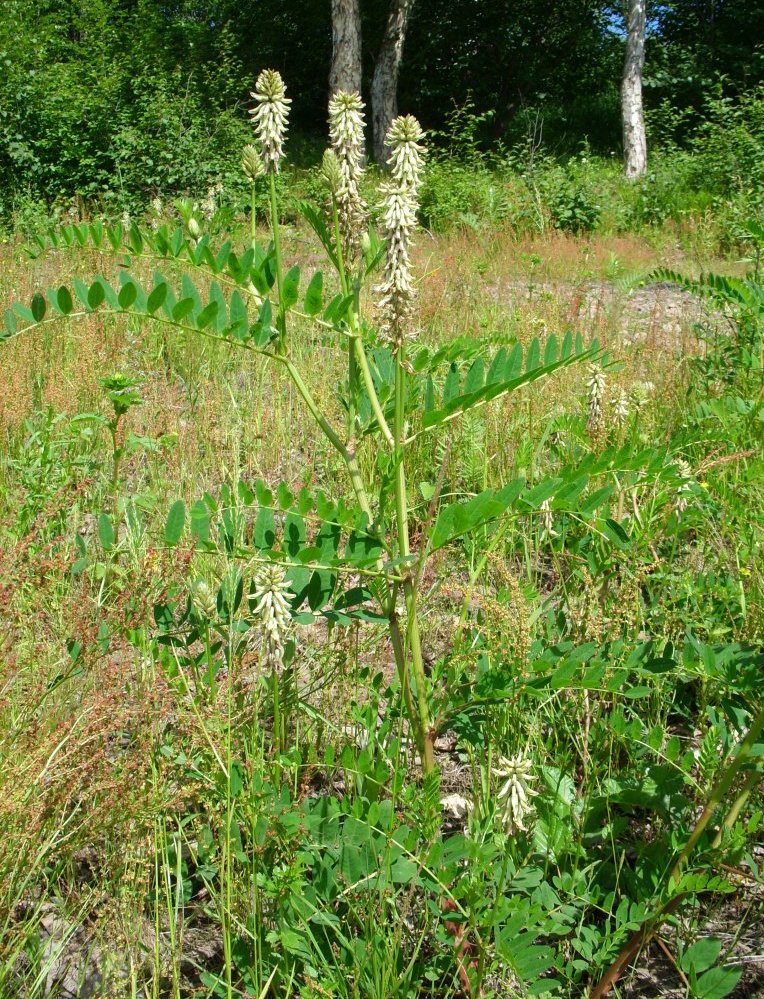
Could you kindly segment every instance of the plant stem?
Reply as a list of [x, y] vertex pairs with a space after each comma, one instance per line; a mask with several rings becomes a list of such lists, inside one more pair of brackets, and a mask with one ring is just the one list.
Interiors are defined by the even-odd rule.
[[278, 207], [275, 178], [275, 173], [271, 172], [269, 177], [271, 225], [274, 246], [276, 270], [276, 279], [279, 302], [279, 308], [277, 320], [280, 336], [280, 349], [284, 351], [286, 332], [286, 318], [283, 300], [283, 266], [280, 235], [280, 230], [278, 218]]
[[[404, 580], [403, 585], [407, 617], [407, 638], [411, 653], [411, 661], [416, 694], [417, 710], [416, 717], [411, 718], [418, 738], [420, 755], [424, 774], [430, 773], [434, 768], [434, 749], [429, 714], [425, 673], [422, 655], [417, 609], [416, 590], [412, 581], [410, 567], [403, 566]], [[401, 343], [395, 353], [395, 413], [396, 473], [395, 494], [399, 557], [405, 561], [410, 555], [407, 497], [404, 460], [405, 416], [405, 349]]]
[[256, 249], [256, 192], [255, 182], [252, 180], [251, 189], [251, 244], [253, 251]]
[[274, 740], [279, 752], [284, 752], [282, 733], [279, 687], [279, 681], [277, 672], [275, 666], [272, 666], [272, 684], [273, 716], [273, 728]]
[[294, 364], [288, 357], [282, 355], [275, 358], [284, 364], [294, 384], [317, 423], [327, 438], [343, 459], [347, 467], [355, 494], [361, 508], [367, 514], [370, 523], [372, 519], [371, 508], [363, 479], [354, 453], [347, 448], [321, 412], [312, 395]]
[[709, 798], [689, 838], [674, 864], [670, 877], [671, 882], [677, 878], [684, 862], [688, 858], [707, 826], [718, 806], [724, 800], [741, 768], [751, 754], [754, 745], [764, 726], [764, 707], [762, 707], [754, 719], [734, 758], [723, 771], [715, 783]]
[[[354, 364], [360, 370], [373, 412], [382, 433], [390, 447], [394, 447], [394, 437], [385, 418], [374, 384], [361, 336], [359, 295], [357, 289], [354, 302], [349, 312], [349, 323], [351, 330], [349, 341], [351, 373], [351, 390], [354, 383], [353, 377], [355, 373], [352, 369]], [[340, 282], [343, 295], [347, 296], [351, 292], [346, 270], [340, 229], [339, 218], [336, 202], [333, 197], [332, 204], [333, 224]]]

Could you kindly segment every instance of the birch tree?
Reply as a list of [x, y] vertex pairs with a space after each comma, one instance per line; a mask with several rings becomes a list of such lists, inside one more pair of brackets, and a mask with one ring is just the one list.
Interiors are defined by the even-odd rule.
[[621, 90], [625, 176], [629, 179], [636, 179], [645, 173], [647, 164], [647, 150], [643, 108], [642, 81], [645, 58], [646, 0], [627, 0], [627, 29], [626, 50]]
[[338, 90], [360, 93], [362, 84], [362, 38], [359, 0], [331, 0], [332, 40], [332, 59], [329, 82], [330, 97]]
[[381, 164], [387, 160], [389, 153], [385, 140], [390, 125], [397, 114], [397, 83], [409, 19], [415, 0], [391, 0], [386, 27], [373, 75], [371, 93], [373, 137], [375, 160]]

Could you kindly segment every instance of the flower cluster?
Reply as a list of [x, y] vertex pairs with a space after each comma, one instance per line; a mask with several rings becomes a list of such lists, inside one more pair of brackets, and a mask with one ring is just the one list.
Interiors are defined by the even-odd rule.
[[620, 428], [625, 425], [630, 413], [629, 396], [627, 392], [622, 388], [617, 398], [613, 402], [613, 416], [616, 426]]
[[424, 137], [424, 133], [417, 119], [410, 115], [397, 117], [392, 123], [386, 138], [387, 144], [392, 149], [388, 161], [393, 179], [398, 186], [411, 188], [416, 192], [419, 187], [424, 164], [424, 147], [421, 143]]
[[606, 381], [604, 373], [598, 365], [592, 364], [588, 368], [589, 377], [587, 383], [588, 405], [587, 423], [591, 432], [598, 430], [602, 414], [602, 403]]
[[366, 208], [360, 194], [360, 183], [363, 172], [364, 138], [365, 121], [363, 111], [365, 105], [357, 92], [337, 91], [329, 101], [329, 127], [331, 151], [336, 159], [338, 177], [331, 162], [325, 164], [332, 178], [327, 178], [338, 208], [343, 240], [343, 248], [347, 257], [353, 257], [366, 222]]
[[416, 226], [418, 195], [423, 164], [422, 129], [412, 115], [394, 119], [387, 136], [387, 142], [393, 151], [388, 161], [391, 168], [391, 181], [382, 187], [383, 201], [382, 225], [387, 242], [387, 252], [385, 276], [381, 291], [380, 307], [385, 315], [384, 331], [393, 346], [400, 347], [405, 337], [405, 324], [413, 312], [414, 290], [411, 272], [410, 249], [412, 236]]
[[679, 459], [676, 463], [677, 474], [683, 479], [676, 491], [676, 500], [675, 505], [677, 513], [679, 517], [686, 512], [689, 505], [690, 496], [693, 490], [694, 476], [690, 466], [684, 459]]
[[266, 173], [278, 172], [283, 153], [283, 144], [286, 133], [291, 100], [285, 96], [285, 86], [281, 76], [277, 71], [268, 69], [261, 72], [256, 82], [255, 92], [250, 93], [257, 103], [257, 107], [250, 111], [254, 120], [256, 134], [260, 144], [261, 156]]
[[278, 565], [267, 565], [256, 573], [254, 581], [254, 615], [260, 620], [264, 664], [272, 669], [278, 668], [283, 663], [284, 649], [284, 638], [291, 624], [291, 617], [288, 597], [293, 596], [285, 577], [285, 571]]
[[494, 775], [503, 781], [497, 796], [497, 804], [506, 832], [510, 835], [527, 829], [525, 823], [533, 811], [530, 799], [539, 793], [531, 789], [529, 782], [537, 779], [531, 775], [531, 762], [519, 755], [509, 758], [501, 757], [493, 771]]
[[541, 516], [542, 532], [542, 538], [553, 538], [559, 535], [554, 529], [554, 520], [551, 505], [551, 497], [540, 503], [539, 512]]

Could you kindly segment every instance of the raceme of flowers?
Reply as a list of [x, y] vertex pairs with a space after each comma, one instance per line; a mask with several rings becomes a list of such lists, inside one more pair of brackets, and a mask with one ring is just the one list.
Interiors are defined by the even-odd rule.
[[527, 831], [526, 823], [534, 810], [530, 799], [539, 793], [530, 788], [530, 782], [536, 779], [531, 773], [532, 762], [519, 754], [509, 758], [501, 757], [493, 770], [494, 775], [503, 781], [496, 797], [497, 811], [501, 817], [505, 830], [509, 835], [513, 835], [518, 831]]
[[278, 172], [283, 154], [283, 144], [286, 134], [288, 122], [290, 99], [286, 97], [286, 89], [280, 74], [276, 70], [266, 69], [261, 72], [256, 82], [255, 92], [250, 93], [258, 105], [249, 112], [253, 116], [256, 134], [260, 144], [260, 153], [266, 173]]
[[359, 187], [363, 171], [364, 139], [364, 104], [357, 92], [338, 91], [331, 99], [329, 105], [329, 126], [331, 149], [336, 159], [339, 176], [337, 177], [331, 160], [325, 165], [330, 174], [329, 183], [337, 205], [342, 232], [344, 249], [347, 256], [352, 256], [357, 249], [360, 237], [365, 226], [366, 212]]
[[383, 204], [382, 226], [387, 242], [387, 253], [384, 281], [381, 288], [380, 306], [385, 317], [383, 331], [393, 346], [399, 348], [408, 334], [405, 328], [413, 310], [414, 290], [411, 270], [410, 251], [412, 236], [416, 226], [419, 188], [423, 163], [421, 140], [423, 133], [416, 119], [409, 115], [394, 119], [387, 136], [387, 141], [392, 149], [390, 160], [392, 179], [382, 187]]
[[589, 366], [587, 386], [588, 399], [587, 408], [587, 421], [590, 430], [596, 430], [600, 424], [602, 413], [602, 403], [606, 381], [604, 373], [598, 365], [593, 364]]
[[280, 566], [272, 564], [261, 568], [255, 575], [253, 599], [255, 603], [253, 614], [259, 621], [263, 654], [263, 664], [274, 670], [283, 664], [284, 650], [284, 640], [291, 624], [291, 616], [288, 598], [294, 596], [285, 577], [285, 570]]

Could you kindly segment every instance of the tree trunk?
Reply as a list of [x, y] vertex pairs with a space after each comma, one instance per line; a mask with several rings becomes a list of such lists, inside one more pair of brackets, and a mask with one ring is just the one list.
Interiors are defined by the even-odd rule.
[[390, 154], [385, 139], [389, 128], [393, 120], [397, 115], [397, 83], [409, 18], [415, 0], [390, 0], [390, 9], [384, 37], [376, 63], [372, 82], [371, 95], [374, 153], [376, 163], [383, 164]]
[[330, 97], [339, 90], [360, 93], [362, 84], [362, 45], [359, 0], [331, 0], [332, 38], [332, 60], [329, 81]]
[[642, 79], [645, 57], [646, 0], [628, 0], [626, 52], [621, 90], [625, 176], [632, 181], [645, 173], [647, 165], [647, 153], [642, 94]]

